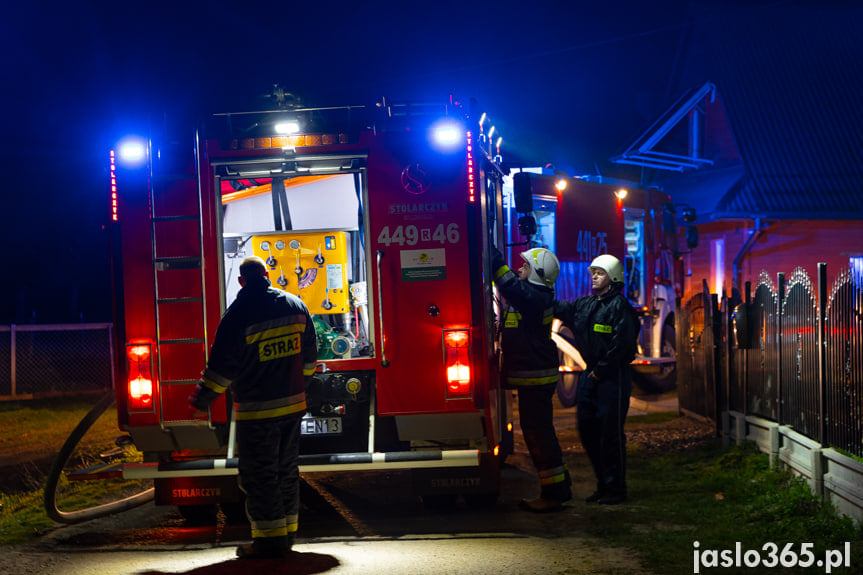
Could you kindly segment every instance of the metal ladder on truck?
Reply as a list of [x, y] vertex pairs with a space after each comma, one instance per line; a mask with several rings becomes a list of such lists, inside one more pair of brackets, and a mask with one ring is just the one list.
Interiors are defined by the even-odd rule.
[[[151, 240], [155, 297], [156, 343], [160, 386], [159, 401], [160, 424], [163, 430], [171, 433], [178, 448], [190, 443], [203, 448], [219, 448], [210, 416], [206, 422], [191, 419], [186, 402], [208, 357], [207, 334], [207, 306], [204, 275], [204, 256], [202, 210], [197, 174], [197, 161], [178, 164], [175, 160], [193, 157], [182, 150], [168, 148], [160, 152], [153, 164], [150, 192], [151, 212]], [[170, 142], [165, 146], [178, 147], [178, 143]]]

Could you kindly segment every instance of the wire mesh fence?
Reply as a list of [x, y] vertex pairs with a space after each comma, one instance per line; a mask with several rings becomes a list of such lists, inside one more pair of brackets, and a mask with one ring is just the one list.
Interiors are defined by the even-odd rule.
[[54, 394], [67, 394], [111, 389], [113, 385], [113, 363], [112, 324], [54, 324], [52, 325], [0, 326], [0, 398], [21, 398]]

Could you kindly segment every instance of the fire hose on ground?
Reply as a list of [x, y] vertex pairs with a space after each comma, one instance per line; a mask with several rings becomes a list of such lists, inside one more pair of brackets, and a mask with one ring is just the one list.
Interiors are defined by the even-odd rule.
[[43, 495], [44, 507], [48, 517], [57, 522], [68, 524], [78, 523], [128, 510], [150, 501], [154, 499], [154, 489], [150, 488], [120, 500], [75, 511], [64, 512], [57, 507], [57, 489], [63, 474], [63, 470], [82, 438], [103, 413], [115, 403], [115, 396], [113, 390], [105, 395], [82, 419], [68, 437], [53, 462], [47, 477]]

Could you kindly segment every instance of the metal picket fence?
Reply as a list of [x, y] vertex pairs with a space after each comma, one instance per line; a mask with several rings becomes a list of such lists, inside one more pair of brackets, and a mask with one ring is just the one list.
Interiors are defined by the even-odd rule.
[[824, 395], [825, 427], [825, 442], [843, 448], [857, 456], [863, 456], [863, 273], [855, 273], [848, 269], [841, 272], [831, 288], [824, 319], [825, 327], [824, 363], [825, 377], [829, 384]]
[[113, 387], [113, 367], [112, 324], [107, 323], [89, 324], [18, 325], [0, 326], [0, 399], [18, 399], [36, 396], [85, 392], [109, 389]]
[[[797, 431], [810, 438], [823, 439], [820, 424], [822, 420], [820, 394], [822, 384], [820, 380], [819, 329], [820, 325], [817, 301], [818, 294], [814, 288], [808, 274], [801, 268], [796, 268], [788, 279], [786, 284], [779, 287], [781, 303], [779, 322], [779, 356], [781, 361], [778, 394], [780, 399], [778, 421], [791, 426]], [[786, 283], [785, 277], [780, 273], [780, 284]]]
[[[842, 449], [856, 456], [863, 456], [863, 274], [847, 269], [840, 271], [829, 291], [826, 266], [819, 263], [815, 282], [803, 268], [796, 268], [786, 280], [785, 274], [778, 274], [776, 283], [766, 272], [761, 272], [752, 298], [751, 285], [747, 282], [743, 304], [738, 306], [726, 296], [710, 301], [703, 291], [678, 302], [678, 365], [680, 370], [679, 397], [681, 408], [718, 422], [719, 414], [724, 411], [737, 411], [780, 423], [820, 443]], [[713, 350], [702, 342], [716, 342]]]
[[[742, 363], [746, 372], [746, 387], [743, 397], [744, 401], [743, 412], [757, 415], [776, 421], [779, 417], [779, 337], [777, 320], [779, 313], [779, 299], [777, 287], [768, 274], [762, 271], [749, 310], [749, 321], [748, 332], [751, 348], [743, 348]], [[750, 288], [747, 282], [746, 297], [748, 303]]]
[[677, 369], [678, 373], [678, 400], [682, 411], [716, 420], [716, 386], [717, 380], [715, 376], [716, 360], [714, 351], [716, 347], [716, 333], [714, 326], [717, 314], [715, 296], [710, 293], [704, 281], [702, 291], [693, 295], [677, 313], [677, 350], [683, 350], [678, 353]]

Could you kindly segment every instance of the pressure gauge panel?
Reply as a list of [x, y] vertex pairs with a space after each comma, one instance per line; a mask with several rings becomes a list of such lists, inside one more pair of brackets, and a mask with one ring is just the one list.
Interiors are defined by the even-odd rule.
[[[347, 276], [348, 265], [347, 258], [348, 253], [347, 234], [343, 232], [322, 232], [302, 233], [290, 232], [253, 237], [253, 253], [267, 262], [269, 278], [272, 285], [299, 296], [306, 304], [312, 314], [338, 314], [350, 311]], [[278, 262], [274, 256], [278, 254]]]

